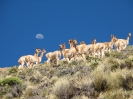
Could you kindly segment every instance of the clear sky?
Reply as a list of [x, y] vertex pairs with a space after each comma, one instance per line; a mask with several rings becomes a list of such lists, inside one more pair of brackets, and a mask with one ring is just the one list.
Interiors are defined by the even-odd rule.
[[[113, 34], [118, 38], [126, 39], [129, 31], [133, 34], [133, 0], [0, 0], [0, 56], [1, 54], [0, 63], [0, 67], [18, 66], [18, 60], [20, 56], [25, 55], [33, 55], [35, 51], [35, 48], [45, 48], [47, 52], [51, 52], [59, 49], [59, 44], [66, 43], [67, 48], [69, 48], [68, 41], [69, 39], [76, 38], [78, 42], [83, 41], [88, 44], [95, 38], [97, 39], [97, 42], [105, 42], [110, 41], [110, 35]], [[42, 39], [35, 39], [36, 34], [43, 34], [44, 38]], [[133, 36], [130, 40], [130, 45], [133, 45]], [[46, 61], [45, 55], [42, 62]]]

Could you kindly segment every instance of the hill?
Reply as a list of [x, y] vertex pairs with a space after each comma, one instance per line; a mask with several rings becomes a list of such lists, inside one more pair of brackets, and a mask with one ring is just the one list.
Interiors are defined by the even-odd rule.
[[25, 66], [25, 69], [21, 70], [18, 69], [18, 66], [14, 66], [10, 68], [0, 68], [0, 95], [1, 99], [133, 99], [133, 46], [128, 46], [125, 50], [120, 53], [118, 53], [114, 50], [112, 50], [111, 54], [106, 54], [106, 58], [102, 59], [96, 58], [86, 57], [87, 61], [86, 62], [80, 61], [74, 61], [68, 64], [64, 61], [60, 61], [59, 65], [58, 66], [52, 65], [47, 66], [45, 62], [36, 66], [36, 67], [32, 69], [27, 69]]

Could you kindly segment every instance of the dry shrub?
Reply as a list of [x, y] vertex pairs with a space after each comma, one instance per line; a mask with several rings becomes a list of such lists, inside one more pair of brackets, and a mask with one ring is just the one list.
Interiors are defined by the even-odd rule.
[[132, 70], [124, 69], [122, 70], [118, 69], [120, 70], [116, 70], [115, 72], [111, 72], [109, 78], [107, 79], [108, 83], [108, 88], [109, 90], [118, 89], [122, 88], [126, 90], [133, 90], [133, 82], [132, 84], [133, 80], [133, 77]]
[[102, 66], [98, 66], [91, 74], [93, 82], [94, 87], [97, 92], [105, 91], [107, 89], [108, 85], [107, 81], [108, 73], [109, 72], [105, 72], [104, 69], [106, 67]]
[[54, 85], [53, 90], [53, 94], [59, 99], [70, 99], [68, 98], [70, 93], [69, 94], [70, 86], [68, 79], [62, 78], [63, 79], [59, 79]]
[[120, 89], [116, 90], [113, 90], [102, 93], [101, 92], [98, 98], [99, 99], [133, 99], [129, 97], [131, 97], [131, 92], [129, 91], [127, 91]]
[[110, 72], [109, 76], [107, 80], [108, 84], [108, 90], [110, 90], [117, 89], [121, 87], [121, 83], [122, 83], [121, 81], [122, 77], [121, 70], [119, 69], [113, 72]]
[[81, 75], [83, 76], [79, 75], [81, 76], [76, 76], [72, 77], [70, 81], [71, 89], [71, 96], [84, 95], [88, 97], [95, 97], [95, 94], [92, 82], [91, 78], [89, 76], [85, 76]]
[[34, 71], [33, 75], [34, 73], [34, 75], [30, 77], [29, 81], [30, 81], [35, 84], [39, 84], [41, 82], [42, 76], [40, 72], [38, 71]]
[[128, 90], [133, 90], [133, 71], [131, 70], [124, 69], [123, 71], [122, 69], [122, 79], [121, 80], [122, 84], [121, 85], [123, 89]]
[[89, 99], [87, 96], [83, 95], [80, 96], [80, 95], [76, 96], [75, 96], [70, 99]]

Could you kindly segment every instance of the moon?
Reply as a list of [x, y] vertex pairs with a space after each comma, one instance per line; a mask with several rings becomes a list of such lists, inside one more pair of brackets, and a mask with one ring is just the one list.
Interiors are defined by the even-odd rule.
[[41, 34], [37, 34], [36, 37], [36, 39], [43, 39], [45, 37]]

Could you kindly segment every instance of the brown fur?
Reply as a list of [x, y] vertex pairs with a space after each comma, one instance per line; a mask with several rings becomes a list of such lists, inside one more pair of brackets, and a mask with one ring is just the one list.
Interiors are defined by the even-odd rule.
[[42, 48], [41, 53], [39, 57], [35, 55], [36, 56], [28, 55], [26, 59], [26, 60], [28, 64], [29, 69], [30, 68], [35, 66], [39, 63], [41, 62], [42, 58], [44, 53], [46, 53], [46, 51], [47, 50], [43, 49]]
[[[25, 63], [28, 67], [28, 64], [27, 59], [29, 55], [24, 55], [26, 56], [21, 56], [18, 61], [19, 65], [18, 69], [19, 68], [20, 69], [21, 67], [22, 69]], [[38, 57], [38, 55], [41, 50], [38, 48], [36, 48], [35, 51], [34, 57]], [[32, 55], [31, 54], [31, 56], [32, 56]]]
[[114, 35], [111, 35], [111, 41], [110, 42], [106, 42], [102, 43], [105, 45], [105, 51], [109, 53], [110, 53], [111, 49], [112, 49], [114, 44], [117, 40], [116, 36], [115, 38]]
[[119, 39], [116, 41], [114, 45], [117, 52], [119, 52], [124, 49], [126, 49], [127, 45], [129, 44], [129, 40], [131, 36], [131, 33], [128, 33], [127, 39]]
[[53, 52], [49, 52], [45, 55], [47, 59], [47, 64], [49, 64], [49, 63], [54, 61], [57, 65], [58, 63], [58, 62], [61, 57], [61, 52], [59, 51], [55, 51]]
[[[77, 41], [75, 39], [71, 40], [68, 41], [70, 42], [71, 41], [71, 43], [68, 44], [70, 44], [71, 47], [69, 47], [71, 48], [66, 50], [66, 48], [65, 44], [60, 44], [60, 49], [63, 54], [64, 59], [66, 59], [68, 63], [72, 60], [74, 59], [75, 61], [77, 58], [77, 51], [78, 49], [76, 47]], [[72, 47], [72, 45], [73, 45], [73, 46]]]

